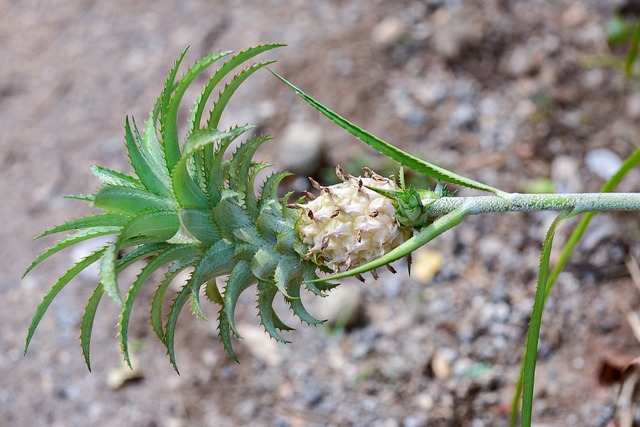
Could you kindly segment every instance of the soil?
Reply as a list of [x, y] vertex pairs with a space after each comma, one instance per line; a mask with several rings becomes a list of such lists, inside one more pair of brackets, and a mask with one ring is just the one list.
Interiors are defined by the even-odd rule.
[[[84, 203], [62, 198], [67, 194], [90, 193], [98, 187], [88, 168], [93, 164], [129, 171], [122, 138], [125, 114], [144, 121], [175, 58], [188, 45], [186, 64], [211, 51], [242, 48], [264, 42], [282, 42], [288, 45], [266, 55], [279, 61], [271, 68], [354, 122], [405, 150], [508, 192], [552, 186], [558, 191], [598, 191], [606, 158], [623, 159], [639, 145], [640, 89], [612, 67], [596, 66], [608, 55], [624, 58], [625, 48], [609, 46], [604, 28], [616, 11], [630, 11], [634, 2], [467, 0], [188, 1], [0, 0], [0, 191], [4, 202], [0, 206], [0, 321], [3, 326], [0, 336], [0, 425], [11, 426], [499, 426], [506, 426], [534, 293], [540, 246], [554, 214], [511, 214], [474, 217], [430, 244], [421, 259], [435, 264], [435, 276], [418, 279], [397, 264], [398, 273], [362, 283], [347, 279], [328, 299], [306, 303], [315, 314], [332, 308], [350, 315], [345, 329], [297, 325], [288, 345], [276, 344], [260, 332], [251, 296], [242, 300], [237, 315], [245, 340], [234, 343], [241, 364], [227, 357], [215, 334], [215, 307], [210, 307], [208, 322], [186, 315], [180, 319], [176, 346], [180, 376], [175, 373], [150, 329], [144, 304], [138, 304], [130, 330], [135, 342], [136, 375], [126, 374], [114, 339], [117, 308], [107, 300], [99, 310], [92, 342], [92, 373], [84, 365], [77, 339], [81, 312], [97, 279], [90, 274], [80, 276], [59, 295], [40, 325], [26, 358], [22, 353], [27, 325], [41, 297], [80, 253], [71, 250], [60, 253], [21, 280], [23, 271], [54, 239], [30, 240], [45, 229], [91, 211]], [[619, 366], [640, 353], [630, 320], [640, 309], [639, 285], [629, 272], [640, 258], [640, 223], [637, 213], [597, 216], [584, 243], [577, 249], [547, 305], [540, 344], [534, 413], [537, 426], [606, 426], [613, 422], [619, 382], [602, 374], [602, 366]], [[279, 164], [279, 137], [292, 122], [322, 129], [323, 164], [310, 167], [320, 180], [339, 162], [353, 173], [360, 162], [381, 170], [387, 167], [380, 157], [322, 117], [266, 71], [254, 74], [231, 102], [224, 124], [253, 123], [276, 138], [257, 155]], [[634, 170], [619, 190], [640, 192], [640, 174]], [[561, 229], [556, 246], [560, 248], [572, 224]]]

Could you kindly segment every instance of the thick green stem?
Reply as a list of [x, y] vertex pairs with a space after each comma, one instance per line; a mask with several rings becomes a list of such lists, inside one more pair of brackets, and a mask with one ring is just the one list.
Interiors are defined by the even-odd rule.
[[451, 212], [464, 204], [468, 206], [469, 214], [518, 211], [571, 211], [575, 213], [588, 212], [623, 211], [640, 211], [640, 193], [595, 193], [573, 194], [526, 194], [512, 193], [504, 197], [492, 196], [464, 197], [444, 197], [436, 200], [428, 199], [423, 201], [427, 207], [428, 215], [432, 217], [443, 215]]

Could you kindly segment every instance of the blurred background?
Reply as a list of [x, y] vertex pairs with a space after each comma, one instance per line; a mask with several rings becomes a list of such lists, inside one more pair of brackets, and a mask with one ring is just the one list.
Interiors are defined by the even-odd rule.
[[[97, 278], [89, 273], [76, 278], [58, 297], [43, 320], [26, 357], [21, 356], [27, 325], [39, 301], [56, 279], [92, 246], [61, 252], [21, 281], [22, 271], [55, 240], [30, 240], [48, 227], [91, 212], [84, 203], [61, 198], [66, 194], [89, 193], [98, 187], [88, 168], [95, 163], [119, 170], [131, 170], [124, 151], [123, 126], [126, 114], [145, 120], [175, 58], [188, 45], [187, 65], [210, 51], [244, 48], [262, 42], [281, 42], [289, 45], [262, 56], [279, 59], [272, 68], [313, 96], [366, 129], [413, 154], [508, 191], [595, 192], [640, 142], [640, 87], [625, 80], [614, 58], [624, 58], [626, 46], [613, 46], [607, 38], [616, 11], [633, 23], [637, 9], [633, 1], [513, 0], [325, 0], [43, 1], [0, 0], [0, 268], [0, 425], [9, 426], [447, 426], [506, 426], [533, 299], [540, 247], [553, 213], [474, 217], [415, 254], [411, 278], [399, 262], [396, 275], [384, 273], [378, 281], [347, 280], [328, 299], [307, 301], [315, 315], [331, 319], [327, 327], [300, 326], [286, 336], [293, 344], [278, 345], [261, 331], [250, 295], [238, 307], [239, 329], [246, 339], [234, 344], [241, 363], [230, 361], [216, 338], [215, 307], [210, 307], [208, 323], [187, 315], [181, 317], [176, 346], [180, 377], [171, 368], [162, 345], [152, 336], [144, 304], [136, 307], [130, 335], [134, 340], [135, 371], [124, 369], [114, 336], [117, 309], [106, 299], [98, 312], [92, 344], [92, 374], [86, 370], [78, 343], [80, 316]], [[565, 270], [547, 306], [541, 337], [534, 419], [544, 426], [606, 426], [612, 419], [621, 367], [640, 352], [638, 339], [640, 223], [637, 213], [598, 216]], [[286, 185], [301, 191], [307, 184], [306, 175], [330, 183], [337, 163], [355, 175], [363, 165], [388, 175], [397, 169], [314, 111], [265, 70], [252, 76], [231, 102], [223, 123], [252, 123], [275, 138], [256, 156], [299, 175]], [[636, 169], [618, 189], [640, 192], [640, 177]], [[558, 248], [571, 230], [570, 224], [559, 231]]]

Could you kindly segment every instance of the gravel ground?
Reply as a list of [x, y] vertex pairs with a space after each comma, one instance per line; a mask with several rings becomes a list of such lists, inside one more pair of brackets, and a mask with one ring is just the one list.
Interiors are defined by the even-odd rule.
[[[183, 316], [178, 330], [177, 355], [181, 376], [174, 373], [159, 342], [150, 333], [144, 307], [138, 307], [131, 326], [137, 364], [135, 378], [127, 379], [113, 336], [116, 307], [105, 302], [99, 312], [93, 339], [93, 373], [86, 372], [77, 342], [80, 313], [96, 279], [90, 273], [80, 277], [59, 296], [40, 326], [27, 357], [21, 355], [28, 320], [43, 294], [80, 253], [68, 250], [20, 281], [27, 263], [54, 241], [31, 241], [31, 237], [52, 225], [89, 212], [84, 205], [61, 197], [96, 189], [88, 167], [94, 163], [120, 170], [128, 168], [122, 137], [123, 120], [126, 114], [145, 119], [176, 56], [189, 44], [187, 63], [212, 50], [238, 49], [262, 42], [283, 42], [289, 46], [269, 55], [279, 60], [274, 68], [300, 87], [370, 131], [413, 153], [510, 192], [552, 185], [558, 191], [596, 191], [619, 159], [628, 156], [639, 142], [640, 89], [612, 69], [585, 66], [589, 58], [625, 52], [606, 45], [605, 22], [626, 2], [516, 0], [288, 1], [215, 0], [99, 2], [90, 0], [30, 1], [0, 0], [0, 106], [1, 218], [0, 337], [0, 425], [23, 426], [453, 426], [506, 426], [535, 288], [539, 249], [553, 214], [514, 214], [471, 218], [415, 255], [414, 275], [384, 273], [378, 281], [346, 281], [328, 299], [307, 302], [313, 312], [343, 321], [334, 328], [302, 326], [288, 335], [293, 344], [278, 345], [259, 330], [252, 298], [244, 298], [238, 307], [239, 328], [246, 340], [235, 345], [241, 364], [230, 361], [217, 341], [214, 323]], [[547, 307], [541, 338], [534, 416], [538, 426], [607, 426], [612, 417], [619, 384], [598, 379], [604, 361], [637, 357], [640, 346], [627, 319], [640, 309], [640, 293], [628, 270], [640, 256], [640, 223], [633, 213], [599, 216], [563, 274]], [[296, 173], [324, 178], [337, 162], [352, 170], [362, 163], [383, 170], [386, 162], [313, 111], [265, 71], [252, 76], [230, 106], [224, 123], [254, 123], [277, 138], [258, 155], [279, 165], [298, 164]], [[619, 189], [640, 192], [640, 173], [633, 171]], [[286, 157], [302, 134], [307, 153]], [[558, 243], [567, 237], [570, 226], [559, 231]], [[288, 183], [301, 189], [304, 178]]]

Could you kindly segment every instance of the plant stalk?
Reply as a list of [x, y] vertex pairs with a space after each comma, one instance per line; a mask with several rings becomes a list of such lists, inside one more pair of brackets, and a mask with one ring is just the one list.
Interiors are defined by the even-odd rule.
[[575, 214], [585, 212], [628, 211], [640, 211], [640, 193], [593, 193], [571, 194], [530, 194], [510, 193], [506, 197], [490, 196], [460, 197], [444, 197], [436, 200], [428, 199], [423, 200], [429, 216], [434, 217], [450, 213], [464, 204], [468, 205], [467, 214], [475, 214], [499, 212], [552, 211], [571, 211]]

